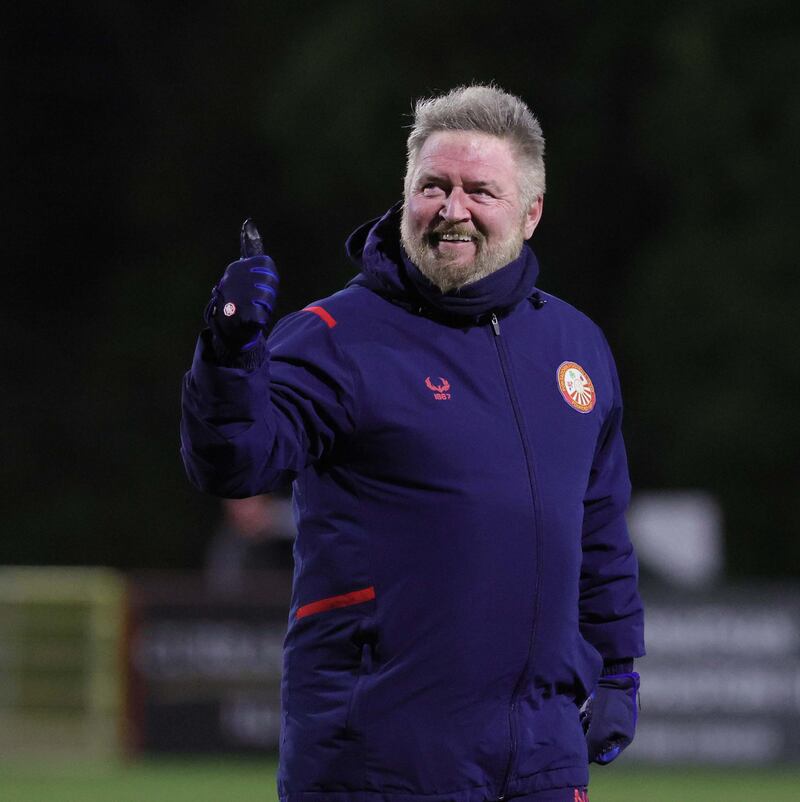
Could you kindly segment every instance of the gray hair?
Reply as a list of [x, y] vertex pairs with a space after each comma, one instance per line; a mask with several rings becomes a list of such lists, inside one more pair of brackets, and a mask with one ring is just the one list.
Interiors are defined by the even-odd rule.
[[519, 181], [521, 197], [527, 207], [545, 193], [544, 139], [539, 122], [525, 103], [519, 98], [505, 92], [494, 85], [476, 84], [458, 87], [443, 95], [418, 100], [415, 106], [414, 120], [407, 142], [407, 167], [405, 181], [405, 195], [410, 193], [410, 178], [419, 152], [429, 136], [438, 131], [477, 131], [505, 139], [510, 142], [521, 167]]

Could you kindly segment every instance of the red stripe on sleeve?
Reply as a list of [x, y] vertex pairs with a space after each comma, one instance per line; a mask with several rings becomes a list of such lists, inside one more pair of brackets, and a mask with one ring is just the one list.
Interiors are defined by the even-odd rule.
[[300, 619], [306, 616], [333, 609], [354, 605], [372, 600], [376, 597], [374, 585], [366, 588], [354, 591], [344, 594], [325, 598], [299, 607], [296, 613], [296, 618]]
[[326, 310], [319, 306], [310, 306], [303, 309], [303, 311], [308, 311], [317, 315], [326, 323], [329, 328], [333, 328], [337, 322]]

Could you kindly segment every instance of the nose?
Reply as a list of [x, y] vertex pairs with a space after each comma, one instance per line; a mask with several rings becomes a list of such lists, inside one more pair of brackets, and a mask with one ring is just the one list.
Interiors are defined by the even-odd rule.
[[466, 205], [466, 195], [461, 187], [453, 187], [446, 199], [440, 211], [441, 218], [449, 222], [462, 222], [470, 219], [470, 214]]

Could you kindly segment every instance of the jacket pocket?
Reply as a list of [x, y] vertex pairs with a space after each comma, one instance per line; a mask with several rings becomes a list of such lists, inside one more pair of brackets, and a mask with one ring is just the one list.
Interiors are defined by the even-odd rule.
[[348, 702], [345, 723], [345, 730], [352, 735], [359, 731], [358, 724], [360, 720], [360, 711], [363, 692], [367, 677], [372, 673], [373, 665], [373, 645], [369, 642], [363, 642], [361, 649], [361, 658], [355, 682]]
[[603, 663], [602, 657], [596, 649], [579, 634], [578, 639], [578, 652], [580, 656], [579, 664], [576, 668], [576, 695], [575, 702], [579, 708], [593, 691], [600, 674]]

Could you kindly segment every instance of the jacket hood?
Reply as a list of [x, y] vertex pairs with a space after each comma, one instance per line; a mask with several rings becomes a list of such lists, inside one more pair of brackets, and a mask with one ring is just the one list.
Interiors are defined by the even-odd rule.
[[504, 314], [533, 293], [539, 269], [537, 259], [528, 245], [524, 244], [519, 257], [487, 277], [456, 290], [444, 293], [422, 274], [406, 253], [400, 242], [400, 225], [402, 202], [398, 202], [383, 215], [361, 225], [351, 234], [346, 243], [347, 256], [362, 271], [349, 282], [347, 286], [364, 286], [393, 302], [414, 310], [449, 319], [455, 323], [475, 322], [490, 313]]

